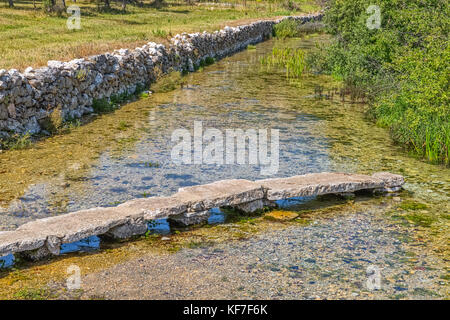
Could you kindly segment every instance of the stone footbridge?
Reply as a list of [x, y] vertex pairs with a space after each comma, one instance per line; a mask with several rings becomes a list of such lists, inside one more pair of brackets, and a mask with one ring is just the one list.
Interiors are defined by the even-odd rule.
[[61, 244], [72, 243], [93, 236], [98, 236], [115, 239], [124, 239], [145, 234], [148, 228], [146, 223], [151, 220], [167, 218], [176, 223], [186, 225], [201, 223], [208, 219], [210, 208], [232, 207], [245, 212], [251, 212], [269, 206], [276, 206], [275, 201], [290, 198], [332, 194], [349, 193], [361, 190], [369, 190], [385, 192], [398, 191], [404, 183], [404, 178], [399, 175], [383, 172], [367, 175], [343, 173], [332, 173], [322, 172], [290, 177], [252, 181], [239, 179], [218, 181], [210, 184], [181, 188], [174, 195], [167, 197], [154, 197], [131, 200], [115, 207], [100, 207], [37, 220], [25, 224], [13, 231], [0, 232], [0, 257], [11, 254], [17, 254], [29, 259], [36, 260], [53, 255], [59, 255]]

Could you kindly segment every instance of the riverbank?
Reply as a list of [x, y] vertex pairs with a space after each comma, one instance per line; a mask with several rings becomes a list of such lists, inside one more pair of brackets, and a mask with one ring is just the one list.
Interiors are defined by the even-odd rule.
[[87, 114], [104, 112], [116, 108], [117, 104], [143, 92], [148, 95], [147, 87], [166, 74], [173, 72], [191, 73], [204, 65], [241, 50], [252, 44], [258, 43], [271, 37], [274, 25], [286, 19], [294, 20], [301, 24], [318, 21], [322, 18], [323, 13], [318, 13], [299, 16], [285, 17], [275, 20], [260, 20], [249, 24], [236, 27], [226, 27], [219, 31], [188, 34], [179, 34], [171, 38], [168, 46], [151, 42], [134, 50], [122, 49], [113, 52], [72, 60], [68, 62], [49, 61], [46, 67], [35, 69], [29, 67], [22, 74], [15, 69], [0, 70], [0, 140], [8, 147], [11, 139], [25, 144], [29, 136], [43, 132], [47, 134], [58, 130], [65, 122], [77, 119]]
[[450, 101], [448, 96], [450, 64], [450, 54], [448, 36], [448, 13], [450, 9], [448, 1], [442, 0], [430, 2], [402, 0], [398, 1], [387, 1], [374, 6], [370, 0], [329, 1], [330, 2], [324, 18], [328, 33], [333, 37], [332, 41], [310, 60], [312, 67], [317, 71], [326, 73], [344, 82], [349, 92], [355, 97], [364, 96], [372, 107], [370, 113], [378, 125], [389, 130], [393, 139], [412, 154], [432, 163], [438, 163], [450, 166]]

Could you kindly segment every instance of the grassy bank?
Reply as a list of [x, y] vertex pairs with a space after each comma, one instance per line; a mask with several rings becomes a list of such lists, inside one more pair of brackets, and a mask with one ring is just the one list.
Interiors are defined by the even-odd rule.
[[330, 9], [326, 12], [325, 21], [328, 31], [333, 37], [332, 43], [310, 58], [310, 63], [316, 70], [333, 75], [337, 79], [342, 80], [350, 87], [363, 88], [370, 98], [373, 115], [380, 126], [389, 128], [395, 141], [403, 145], [416, 154], [434, 163], [450, 164], [450, 110], [449, 97], [450, 51], [448, 38], [449, 24], [449, 6], [447, 1], [443, 0], [422, 1], [418, 0], [391, 0], [380, 2], [380, 28], [368, 27], [368, 23], [373, 27], [375, 20], [375, 11], [366, 11], [373, 2], [368, 0], [330, 0]]
[[299, 0], [289, 2], [277, 0], [269, 1], [230, 1], [214, 3], [195, 3], [189, 6], [183, 1], [168, 1], [162, 6], [155, 8], [150, 0], [142, 1], [142, 6], [128, 5], [125, 12], [120, 11], [120, 3], [111, 2], [112, 9], [106, 11], [94, 1], [79, 0], [75, 2], [66, 1], [66, 6], [77, 5], [81, 9], [81, 30], [69, 30], [66, 25], [68, 15], [64, 10], [60, 14], [43, 11], [41, 1], [37, 1], [35, 10], [32, 1], [15, 1], [15, 8], [9, 8], [7, 2], [0, 3], [0, 68], [9, 68], [24, 69], [29, 66], [36, 67], [46, 65], [48, 60], [68, 60], [122, 48], [133, 48], [149, 41], [161, 42], [173, 35], [184, 32], [213, 31], [228, 25], [233, 25], [260, 18], [265, 18], [316, 11], [319, 7], [314, 0]]

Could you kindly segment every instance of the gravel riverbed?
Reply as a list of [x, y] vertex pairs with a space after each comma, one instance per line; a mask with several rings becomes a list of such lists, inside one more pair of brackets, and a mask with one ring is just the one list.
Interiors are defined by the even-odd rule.
[[[54, 282], [52, 290], [61, 298], [152, 299], [400, 299], [416, 298], [425, 299], [441, 299], [448, 296], [446, 282], [441, 279], [443, 261], [419, 249], [423, 246], [419, 237], [415, 239], [413, 230], [408, 230], [398, 224], [392, 223], [379, 211], [367, 211], [315, 221], [307, 226], [291, 225], [281, 230], [268, 231], [245, 240], [227, 242], [184, 249], [169, 255], [145, 255], [99, 272], [86, 275], [82, 279], [82, 290], [75, 295], [63, 289], [64, 284]], [[380, 289], [373, 290], [367, 282], [374, 277], [378, 269], [380, 273]], [[234, 224], [227, 224], [230, 229]]]

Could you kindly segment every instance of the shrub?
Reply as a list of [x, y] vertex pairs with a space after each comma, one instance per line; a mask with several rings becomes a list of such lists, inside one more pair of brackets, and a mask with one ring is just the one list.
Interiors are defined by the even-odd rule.
[[92, 107], [95, 113], [104, 113], [111, 112], [116, 109], [115, 104], [110, 101], [107, 100], [109, 99], [104, 98], [100, 99], [94, 99], [93, 102]]
[[275, 37], [282, 39], [288, 38], [291, 37], [295, 37], [299, 35], [298, 28], [299, 25], [295, 20], [291, 19], [286, 19], [281, 22], [275, 25], [273, 29], [273, 33]]
[[318, 52], [307, 58], [312, 70], [325, 72], [349, 85], [363, 88], [370, 99], [372, 110], [378, 124], [389, 128], [394, 140], [411, 149], [416, 153], [433, 162], [450, 163], [449, 149], [450, 143], [450, 113], [448, 93], [449, 84], [450, 52], [448, 41], [449, 22], [448, 18], [449, 10], [448, 2], [444, 0], [387, 0], [379, 3], [381, 11], [381, 28], [372, 30], [366, 27], [366, 21], [369, 17], [366, 11], [372, 1], [368, 0], [331, 0], [324, 19], [328, 32], [334, 36], [331, 45], [319, 48]]

